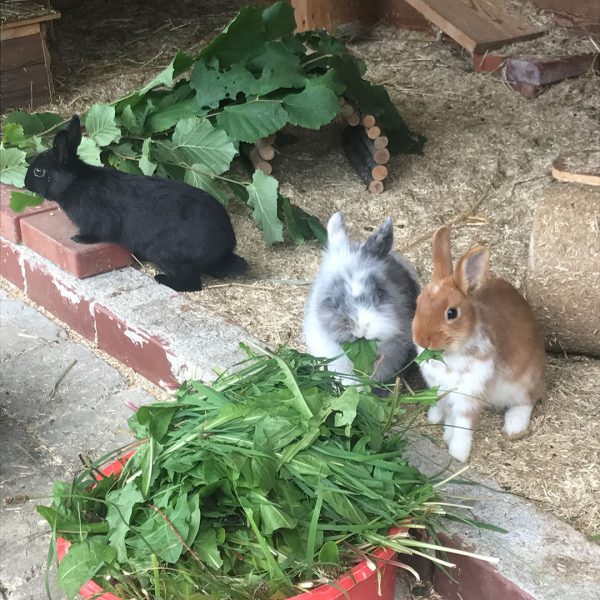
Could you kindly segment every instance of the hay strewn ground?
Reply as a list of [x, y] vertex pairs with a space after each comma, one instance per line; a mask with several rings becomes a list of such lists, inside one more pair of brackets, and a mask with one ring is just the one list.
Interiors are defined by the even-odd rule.
[[[278, 149], [274, 173], [291, 200], [325, 221], [336, 210], [345, 210], [351, 231], [362, 238], [389, 215], [395, 220], [396, 247], [414, 262], [424, 282], [430, 275], [429, 233], [443, 223], [460, 218], [452, 234], [456, 254], [479, 242], [491, 246], [493, 270], [522, 288], [524, 282], [533, 209], [550, 181], [549, 166], [556, 155], [598, 149], [598, 119], [600, 115], [600, 84], [592, 74], [550, 87], [535, 101], [524, 100], [497, 77], [472, 73], [467, 56], [425, 35], [379, 27], [350, 43], [353, 50], [367, 61], [370, 80], [385, 84], [409, 127], [429, 137], [423, 156], [401, 156], [393, 158], [384, 195], [372, 196], [366, 192], [343, 155], [340, 142], [341, 123], [317, 132], [300, 132], [297, 143]], [[476, 435], [472, 465], [514, 492], [539, 501], [542, 506], [589, 535], [600, 532], [600, 360], [566, 356], [550, 358], [548, 367], [549, 399], [535, 413], [531, 436], [514, 443], [503, 440], [499, 415], [485, 416]], [[106, 99], [112, 99], [141, 84], [168, 62], [177, 48], [198, 47], [213, 36], [241, 2], [184, 3], [146, 5], [111, 1], [87, 6], [70, 16], [68, 10], [56, 28], [57, 40], [54, 62], [58, 93], [55, 108], [66, 114]], [[319, 261], [319, 251], [314, 244], [267, 249], [245, 206], [230, 207], [239, 241], [239, 251], [252, 265], [251, 275], [244, 281], [231, 284], [208, 280], [205, 292], [186, 295], [190, 309], [206, 307], [236, 321], [273, 346], [284, 343], [300, 346], [303, 305]]]

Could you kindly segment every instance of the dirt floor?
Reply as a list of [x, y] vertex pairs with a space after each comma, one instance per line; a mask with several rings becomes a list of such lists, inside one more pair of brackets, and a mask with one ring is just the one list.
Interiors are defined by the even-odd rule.
[[[385, 84], [408, 126], [429, 138], [422, 156], [394, 156], [383, 195], [374, 196], [366, 192], [341, 151], [341, 122], [317, 132], [296, 131], [297, 142], [278, 149], [273, 169], [283, 191], [291, 200], [325, 221], [335, 211], [344, 210], [352, 234], [363, 238], [387, 216], [393, 217], [397, 249], [413, 262], [424, 283], [431, 273], [429, 234], [443, 223], [459, 219], [452, 235], [456, 255], [475, 244], [490, 245], [494, 271], [523, 289], [533, 209], [551, 181], [549, 166], [557, 154], [597, 149], [600, 112], [600, 80], [591, 74], [548, 87], [537, 100], [526, 100], [510, 89], [500, 76], [473, 73], [467, 55], [426, 34], [378, 27], [349, 42], [353, 51], [367, 62], [370, 81]], [[508, 490], [538, 501], [542, 506], [589, 535], [600, 533], [600, 361], [576, 356], [552, 356], [548, 366], [549, 398], [534, 414], [531, 436], [516, 442], [506, 442], [500, 432], [500, 416], [485, 416], [476, 435], [471, 463], [478, 471], [492, 476]], [[52, 108], [65, 114], [86, 108], [92, 103], [115, 98], [145, 82], [171, 59], [177, 48], [198, 49], [223, 26], [243, 1], [121, 3], [109, 0], [65, 11], [57, 26], [53, 58], [57, 95]], [[239, 242], [238, 250], [251, 264], [251, 275], [244, 281], [232, 283], [208, 281], [204, 292], [188, 294], [189, 308], [206, 307], [234, 320], [271, 345], [286, 344], [302, 347], [301, 330], [304, 303], [321, 256], [317, 245], [266, 247], [245, 206], [230, 206]], [[582, 40], [590, 51], [596, 51], [593, 42]]]

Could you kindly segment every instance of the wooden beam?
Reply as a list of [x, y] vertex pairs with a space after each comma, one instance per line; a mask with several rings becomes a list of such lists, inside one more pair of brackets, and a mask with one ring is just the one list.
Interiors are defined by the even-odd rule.
[[27, 25], [34, 24], [57, 19], [61, 17], [61, 13], [57, 11], [53, 11], [53, 12], [43, 15], [32, 17], [25, 19], [17, 21], [3, 23], [0, 27], [2, 31], [17, 27], [21, 27]]
[[600, 69], [598, 62], [598, 55], [591, 53], [586, 54], [554, 58], [506, 58], [506, 79], [512, 82], [537, 86], [550, 84], [567, 78], [579, 76], [587, 72]]
[[20, 27], [16, 27], [8, 29], [0, 29], [0, 41], [4, 41], [24, 37], [30, 36], [36, 34], [40, 31], [40, 23], [35, 23]]
[[552, 174], [554, 178], [560, 181], [600, 186], [600, 152], [586, 152], [582, 153], [560, 156], [553, 161], [552, 168]]
[[513, 15], [506, 0], [496, 0], [492, 2], [482, 2], [478, 3], [472, 0], [405, 0], [449, 36], [472, 53], [482, 53], [487, 50], [497, 48], [507, 44], [535, 38], [543, 34], [544, 30], [538, 29], [526, 23], [525, 19]]

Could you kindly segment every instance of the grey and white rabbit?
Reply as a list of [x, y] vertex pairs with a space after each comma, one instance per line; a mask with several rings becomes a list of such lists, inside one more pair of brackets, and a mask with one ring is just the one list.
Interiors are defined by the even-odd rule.
[[[352, 374], [352, 364], [343, 351], [341, 344], [361, 338], [377, 341], [378, 363], [373, 378], [384, 382], [391, 380], [412, 358], [414, 350], [411, 332], [411, 325], [420, 288], [414, 268], [396, 253], [392, 252], [393, 240], [393, 221], [389, 218], [364, 242], [349, 241], [345, 226], [343, 213], [337, 212], [330, 219], [327, 227], [328, 239], [321, 266], [313, 285], [306, 305], [304, 323], [304, 338], [310, 354], [321, 357], [335, 358], [329, 369], [344, 374]], [[351, 383], [350, 379], [344, 378], [344, 383]]]

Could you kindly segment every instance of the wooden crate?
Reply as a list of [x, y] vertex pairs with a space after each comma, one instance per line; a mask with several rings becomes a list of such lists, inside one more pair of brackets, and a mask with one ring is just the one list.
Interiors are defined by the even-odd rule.
[[3, 23], [0, 27], [0, 113], [5, 113], [8, 109], [19, 107], [30, 109], [48, 101], [53, 91], [52, 77], [50, 67], [50, 55], [47, 43], [49, 28], [52, 21], [60, 17], [60, 12], [49, 10], [47, 14], [40, 15], [12, 22]]

